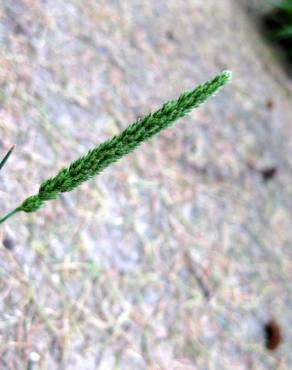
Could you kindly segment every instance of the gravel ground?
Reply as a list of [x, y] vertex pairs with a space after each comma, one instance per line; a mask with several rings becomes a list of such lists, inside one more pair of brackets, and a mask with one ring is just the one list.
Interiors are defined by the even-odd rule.
[[[40, 357], [37, 369], [106, 369], [163, 369], [167, 370], [212, 369], [292, 369], [292, 313], [292, 251], [291, 247], [292, 191], [292, 108], [291, 104], [292, 84], [287, 78], [275, 51], [263, 39], [258, 26], [261, 1], [243, 0], [170, 0], [166, 1], [110, 0], [0, 0], [0, 157], [15, 143], [17, 147], [1, 174], [0, 193], [0, 214], [4, 214], [37, 190], [38, 184], [87, 150], [118, 132], [139, 116], [157, 108], [167, 99], [176, 98], [180, 92], [208, 79], [222, 69], [231, 69], [234, 75], [233, 83], [205, 105], [90, 182], [44, 207], [36, 214], [19, 214], [1, 227], [0, 270], [0, 369], [26, 369], [32, 353], [36, 352]], [[273, 317], [281, 327], [283, 340], [276, 352], [266, 350], [263, 325]]]

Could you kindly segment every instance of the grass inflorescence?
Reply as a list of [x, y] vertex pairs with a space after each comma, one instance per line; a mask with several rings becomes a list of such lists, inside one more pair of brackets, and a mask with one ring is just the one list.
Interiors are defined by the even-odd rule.
[[127, 154], [133, 151], [143, 142], [149, 139], [172, 124], [179, 118], [184, 117], [193, 109], [205, 102], [208, 98], [212, 96], [223, 86], [231, 80], [231, 72], [224, 71], [211, 80], [196, 87], [194, 90], [185, 92], [176, 100], [166, 102], [160, 109], [153, 113], [150, 113], [143, 118], [139, 119], [119, 134], [90, 150], [83, 156], [71, 163], [68, 167], [63, 169], [55, 176], [44, 181], [40, 186], [38, 193], [28, 198], [17, 208], [0, 219], [0, 223], [2, 223], [17, 212], [23, 211], [28, 213], [37, 211], [46, 201], [56, 199], [62, 193], [71, 191], [86, 181], [92, 178], [101, 172], [101, 171]]

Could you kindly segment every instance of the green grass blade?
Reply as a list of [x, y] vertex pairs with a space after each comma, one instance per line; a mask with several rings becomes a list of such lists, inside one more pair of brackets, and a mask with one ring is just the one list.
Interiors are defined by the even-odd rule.
[[279, 39], [284, 39], [291, 38], [292, 36], [292, 25], [288, 26], [286, 26], [281, 29], [278, 31], [273, 33], [274, 38]]
[[11, 154], [15, 147], [15, 146], [14, 144], [5, 156], [0, 163], [0, 172], [1, 170], [2, 169], [9, 158]]

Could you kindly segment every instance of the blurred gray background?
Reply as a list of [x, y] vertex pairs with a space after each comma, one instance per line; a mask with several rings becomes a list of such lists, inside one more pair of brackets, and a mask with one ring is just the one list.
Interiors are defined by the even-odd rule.
[[[59, 201], [50, 202], [36, 214], [19, 214], [0, 227], [0, 369], [25, 369], [32, 365], [29, 359], [34, 351], [41, 357], [35, 369], [105, 370], [116, 369], [190, 370], [195, 369], [291, 369], [292, 311], [291, 265], [292, 167], [292, 86], [278, 57], [278, 51], [265, 41], [259, 27], [261, 14], [265, 11], [266, 1], [232, 0], [170, 0], [166, 1], [116, 0], [0, 0], [0, 158], [14, 143], [18, 146], [0, 176], [0, 214], [10, 211], [26, 197], [36, 192], [40, 183], [89, 149], [121, 130], [138, 117], [158, 108], [165, 100], [176, 98], [183, 90], [192, 88], [224, 69], [233, 70], [233, 83], [225, 88], [214, 98], [186, 118], [72, 193], [64, 194]], [[275, 352], [269, 352], [265, 347], [263, 324], [273, 317], [282, 328], [283, 342]], [[273, 176], [266, 176], [273, 169]]]

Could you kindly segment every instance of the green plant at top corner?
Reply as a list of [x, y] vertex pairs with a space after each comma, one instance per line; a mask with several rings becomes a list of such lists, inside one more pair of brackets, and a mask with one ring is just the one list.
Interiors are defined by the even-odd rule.
[[216, 76], [211, 80], [204, 83], [198, 86], [193, 90], [182, 93], [178, 99], [166, 102], [162, 107], [155, 112], [149, 114], [133, 123], [118, 135], [113, 137], [94, 148], [62, 170], [55, 176], [46, 180], [40, 185], [38, 193], [25, 199], [22, 204], [0, 219], [0, 224], [12, 216], [21, 211], [29, 213], [35, 212], [46, 202], [57, 198], [62, 193], [71, 191], [86, 181], [94, 177], [111, 164], [133, 151], [143, 142], [150, 139], [164, 129], [172, 125], [176, 120], [185, 116], [212, 96], [222, 87], [231, 80], [231, 72], [225, 71]]
[[273, 0], [268, 2], [272, 5], [273, 9], [266, 17], [266, 25], [270, 38], [279, 44], [282, 48], [291, 62], [292, 56], [292, 0]]

